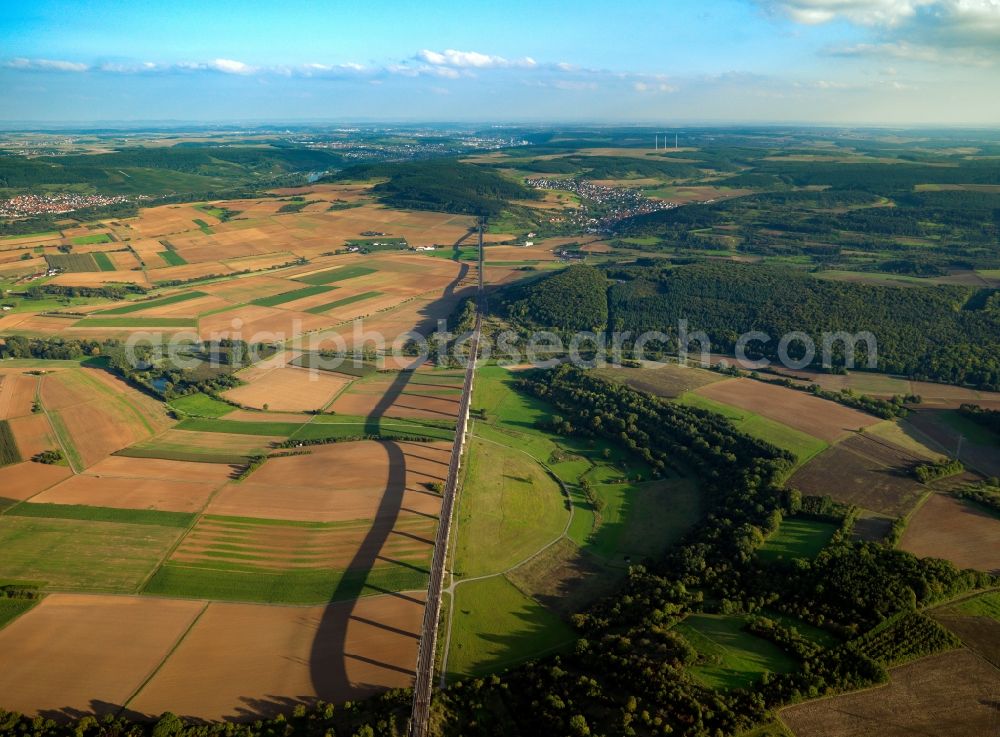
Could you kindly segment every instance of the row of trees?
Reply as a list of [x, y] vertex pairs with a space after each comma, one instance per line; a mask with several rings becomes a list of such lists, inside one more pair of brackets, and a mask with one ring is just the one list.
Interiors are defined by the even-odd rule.
[[1000, 435], [1000, 410], [985, 409], [973, 404], [961, 404], [959, 411], [963, 416], [979, 424], [997, 434]]

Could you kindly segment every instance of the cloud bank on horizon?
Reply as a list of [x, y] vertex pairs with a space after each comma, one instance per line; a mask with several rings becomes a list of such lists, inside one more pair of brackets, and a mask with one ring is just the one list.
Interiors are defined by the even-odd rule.
[[[1000, 57], [1000, 0], [719, 0], [636, 3], [629, 13], [582, 1], [578, 12], [567, 15], [516, 0], [501, 18], [470, 3], [454, 6], [450, 24], [442, 28], [433, 15], [381, 2], [317, 7], [305, 2], [300, 11], [249, 12], [233, 28], [205, 29], [201, 6], [182, 0], [160, 10], [95, 2], [82, 9], [57, 0], [0, 20], [9, 55], [0, 56], [0, 119], [42, 121], [284, 119], [688, 121], [976, 124], [1000, 124], [1000, 97], [995, 93]], [[106, 18], [126, 13], [134, 22], [108, 26]], [[226, 0], [212, 6], [224, 19]]]

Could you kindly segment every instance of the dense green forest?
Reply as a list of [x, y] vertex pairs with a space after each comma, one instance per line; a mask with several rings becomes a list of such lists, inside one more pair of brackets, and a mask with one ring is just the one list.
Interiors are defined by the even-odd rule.
[[384, 203], [397, 207], [434, 210], [448, 212], [489, 216], [498, 214], [509, 200], [538, 198], [538, 193], [485, 168], [448, 159], [432, 159], [416, 162], [365, 164], [349, 167], [330, 178], [335, 181], [366, 180], [388, 178], [385, 182], [376, 185], [374, 189]]
[[[877, 371], [992, 390], [1000, 388], [1000, 307], [989, 291], [956, 286], [909, 288], [827, 281], [792, 267], [715, 262], [674, 265], [653, 262], [605, 267], [603, 271], [583, 264], [512, 289], [496, 301], [507, 317], [522, 325], [567, 331], [597, 329], [607, 324], [609, 331], [631, 332], [631, 340], [644, 333], [660, 332], [664, 339], [649, 341], [646, 350], [676, 353], [680, 322], [686, 320], [689, 335], [701, 330], [709, 337], [713, 351], [732, 354], [742, 334], [760, 330], [770, 338], [747, 343], [747, 357], [777, 360], [781, 337], [797, 330], [808, 335], [814, 343], [813, 367], [823, 365], [824, 334], [870, 332], [876, 340]], [[845, 340], [830, 340], [831, 370], [845, 367], [850, 350], [857, 368], [868, 368], [867, 343], [862, 340], [850, 346]], [[787, 347], [791, 360], [804, 359], [804, 345], [792, 340]], [[701, 350], [694, 340], [688, 350]]]
[[530, 284], [514, 287], [501, 297], [499, 305], [509, 317], [526, 324], [572, 331], [581, 330], [604, 330], [608, 321], [608, 308], [605, 294], [608, 282], [603, 272], [593, 267], [585, 265], [574, 265], [556, 274]]
[[[877, 339], [878, 371], [996, 390], [1000, 385], [1000, 312], [994, 308], [968, 309], [975, 290], [953, 286], [906, 288], [825, 281], [791, 268], [718, 262], [671, 267], [639, 266], [612, 269], [612, 275], [622, 281], [609, 289], [609, 320], [613, 329], [639, 332], [659, 330], [676, 337], [678, 321], [686, 318], [692, 330], [705, 330], [717, 350], [733, 351], [741, 334], [756, 330], [770, 334], [770, 342], [752, 342], [747, 351], [775, 360], [780, 337], [795, 330], [808, 334], [816, 344], [815, 364], [821, 362], [822, 333], [870, 331]], [[844, 360], [844, 351], [834, 346], [833, 360], [840, 365]], [[866, 358], [863, 346], [857, 353], [856, 364], [864, 367]], [[792, 343], [788, 351], [797, 359], [796, 345]]]
[[221, 181], [236, 183], [294, 172], [323, 170], [341, 165], [342, 157], [327, 151], [302, 148], [277, 148], [269, 146], [206, 146], [202, 147], [130, 147], [107, 153], [78, 155], [27, 157], [0, 154], [0, 189], [26, 190], [45, 185], [86, 185], [101, 193], [126, 193], [165, 194], [192, 186], [204, 190], [218, 188]]

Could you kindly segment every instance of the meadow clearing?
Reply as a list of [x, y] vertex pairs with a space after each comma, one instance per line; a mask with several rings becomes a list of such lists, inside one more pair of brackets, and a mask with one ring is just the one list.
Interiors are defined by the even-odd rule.
[[516, 373], [495, 364], [479, 368], [473, 401], [474, 419], [455, 520], [453, 586], [450, 600], [443, 668], [450, 679], [483, 673], [571, 645], [575, 637], [559, 617], [613, 589], [622, 578], [629, 561], [659, 555], [701, 519], [702, 510], [696, 481], [678, 476], [653, 481], [643, 461], [603, 441], [560, 436], [539, 427], [539, 422], [552, 412], [546, 404], [515, 389]]

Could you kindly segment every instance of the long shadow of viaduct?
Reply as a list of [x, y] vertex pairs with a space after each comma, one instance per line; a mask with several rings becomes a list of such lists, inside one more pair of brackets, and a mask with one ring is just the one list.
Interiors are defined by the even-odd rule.
[[[352, 620], [374, 625], [386, 630], [399, 632], [392, 627], [354, 616], [357, 600], [365, 588], [374, 588], [365, 583], [380, 556], [380, 552], [392, 533], [401, 512], [406, 483], [406, 456], [398, 442], [382, 442], [389, 467], [388, 480], [374, 520], [331, 598], [333, 605], [328, 607], [321, 618], [311, 652], [310, 664], [312, 685], [319, 697], [328, 700], [351, 697], [352, 687], [364, 688], [365, 684], [352, 684], [347, 672], [347, 658], [358, 660], [399, 672], [398, 666], [373, 660], [361, 654], [347, 653], [347, 638], [349, 625]], [[366, 419], [366, 433], [376, 434], [380, 423], [390, 408], [402, 394], [410, 377], [407, 372], [400, 372]], [[440, 302], [450, 301], [470, 271], [470, 265], [461, 260], [461, 244], [473, 234], [471, 230], [453, 244], [455, 258], [460, 265], [458, 275], [445, 289], [440, 299], [430, 304], [427, 309], [433, 313], [433, 307]], [[432, 318], [415, 327], [419, 331], [428, 332], [437, 326]], [[422, 601], [397, 593], [393, 594], [422, 605]], [[419, 633], [413, 633], [415, 641]]]

